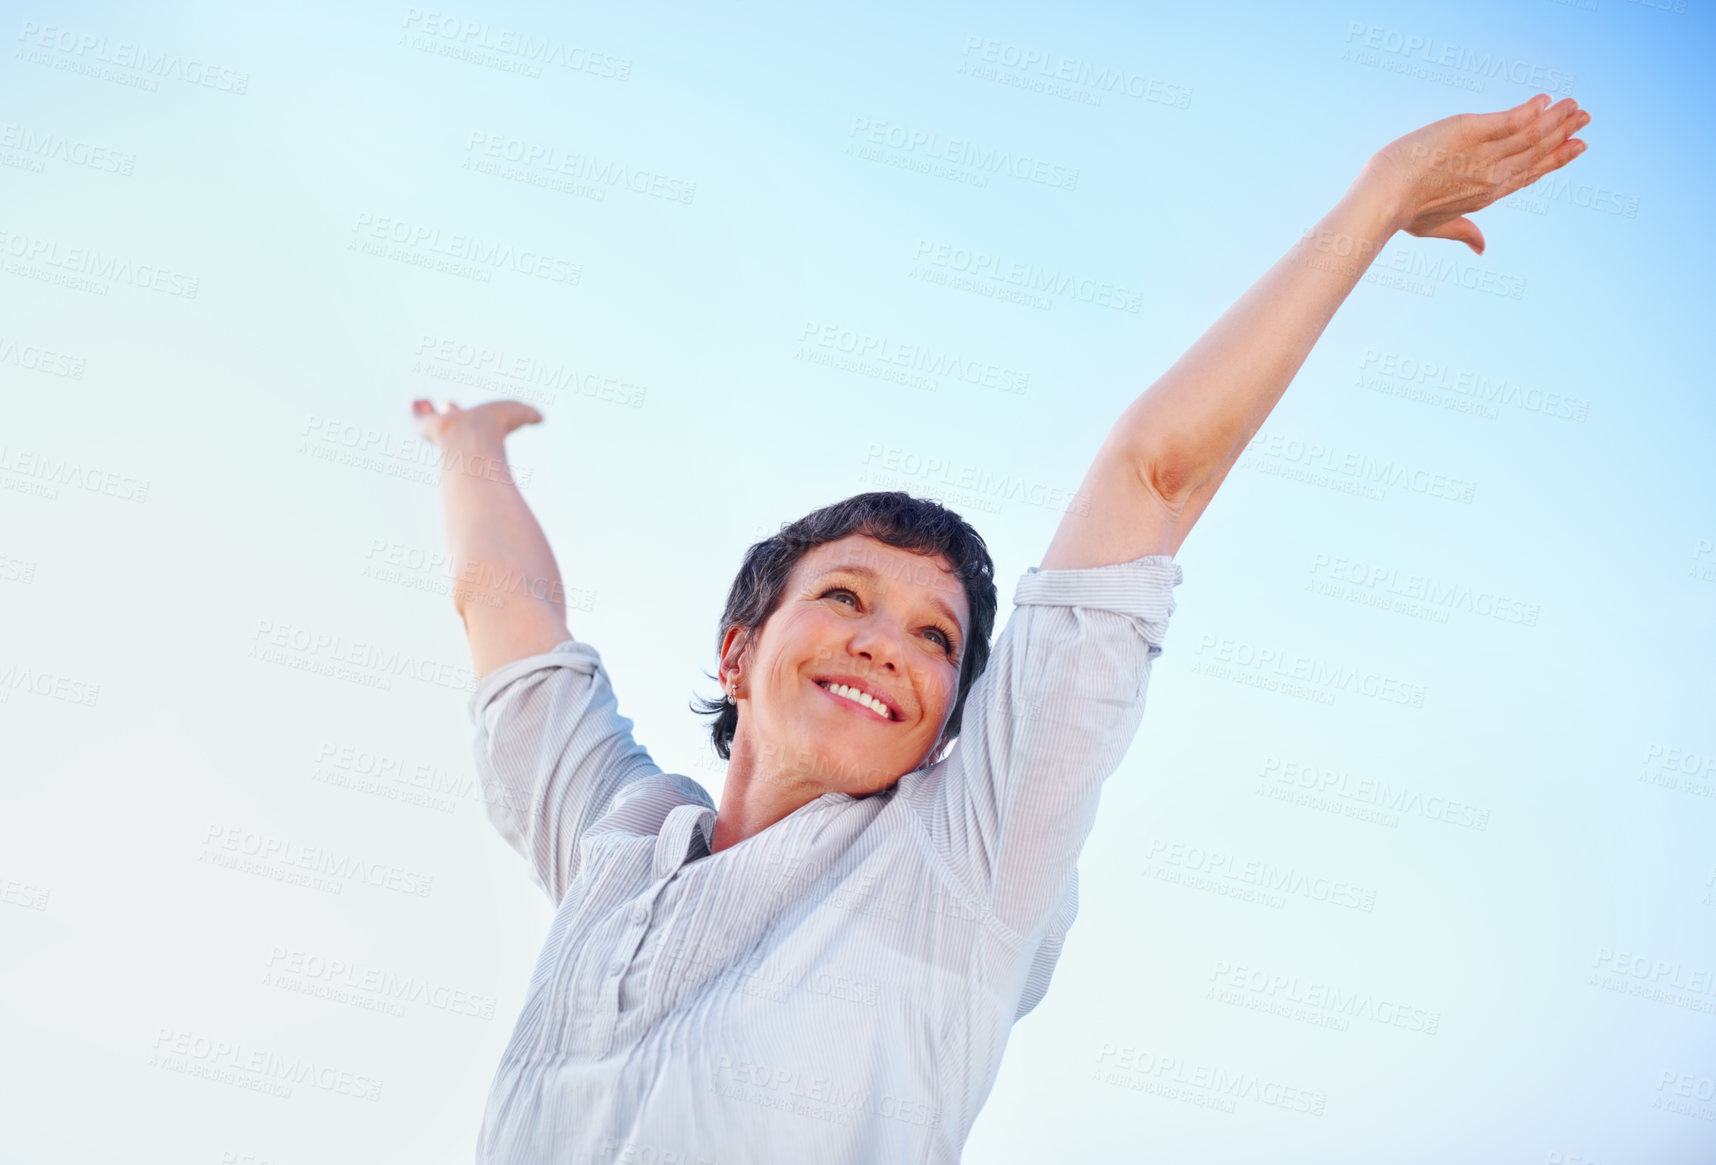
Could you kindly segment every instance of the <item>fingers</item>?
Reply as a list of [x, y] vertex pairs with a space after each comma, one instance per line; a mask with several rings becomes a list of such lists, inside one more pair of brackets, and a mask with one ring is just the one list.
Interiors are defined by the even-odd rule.
[[1501, 197], [1535, 180], [1542, 172], [1538, 166], [1572, 134], [1590, 123], [1591, 115], [1578, 107], [1574, 99], [1568, 98], [1542, 111], [1526, 126], [1510, 137], [1489, 147], [1494, 151], [1486, 168], [1486, 180], [1498, 187], [1493, 197]]
[[1488, 114], [1473, 115], [1485, 124], [1484, 141], [1500, 141], [1511, 137], [1530, 126], [1535, 119], [1549, 106], [1551, 100], [1548, 94], [1539, 93], [1512, 108]]
[[1469, 217], [1459, 216], [1426, 231], [1423, 236], [1447, 239], [1464, 243], [1480, 256], [1483, 252], [1486, 244], [1482, 232]]
[[1528, 156], [1528, 163], [1534, 166], [1544, 158], [1552, 154], [1574, 134], [1587, 126], [1591, 120], [1591, 115], [1586, 111], [1575, 108], [1555, 126], [1549, 131]]
[[[1538, 156], [1551, 150], [1568, 135], [1589, 122], [1591, 115], [1579, 108], [1575, 99], [1568, 98], [1543, 110], [1524, 127], [1501, 142], [1502, 156], [1511, 160], [1514, 155], [1539, 151], [1545, 141], [1564, 129], [1559, 138], [1555, 138]], [[1569, 120], [1577, 122], [1568, 127]]]
[[1565, 165], [1585, 150], [1585, 143], [1573, 138], [1573, 134], [1589, 124], [1592, 115], [1582, 110], [1577, 110], [1564, 117], [1527, 151], [1508, 160], [1512, 175], [1504, 182], [1501, 196], [1533, 183], [1546, 174]]
[[485, 402], [469, 410], [468, 415], [483, 424], [492, 423], [497, 425], [504, 436], [522, 426], [538, 424], [543, 421], [543, 414], [533, 406], [515, 399], [503, 398]]
[[[475, 406], [469, 413], [472, 418], [481, 422], [495, 421], [499, 423], [503, 432], [509, 432], [523, 425], [543, 423], [543, 414], [533, 406], [517, 400], [501, 399]], [[439, 417], [449, 418], [466, 414], [467, 410], [450, 401], [436, 404], [427, 399], [417, 399], [412, 402], [412, 414], [421, 423], [428, 423]], [[432, 426], [438, 430], [441, 426]]]
[[1552, 105], [1547, 94], [1538, 94], [1517, 106], [1497, 113], [1459, 115], [1464, 126], [1475, 126], [1478, 135], [1474, 138], [1470, 129], [1458, 136], [1464, 139], [1451, 147], [1435, 168], [1490, 187], [1527, 168], [1559, 145], [1560, 141], [1589, 121], [1589, 114], [1584, 113], [1570, 97]]
[[437, 405], [426, 399], [420, 398], [412, 401], [412, 409], [413, 415], [420, 418], [435, 414], [448, 414], [461, 411], [458, 405], [450, 401]]
[[524, 425], [540, 423], [543, 415], [532, 406], [515, 400], [492, 401], [496, 413], [507, 432]]
[[1585, 151], [1587, 144], [1581, 139], [1569, 137], [1558, 144], [1546, 155], [1537, 159], [1533, 164], [1521, 167], [1499, 187], [1495, 194], [1496, 199], [1504, 198], [1519, 190], [1534, 184], [1547, 174], [1566, 165]]
[[1533, 184], [1545, 175], [1566, 165], [1585, 151], [1587, 144], [1578, 138], [1570, 138], [1559, 145], [1545, 158], [1527, 172], [1515, 188], [1520, 188]]

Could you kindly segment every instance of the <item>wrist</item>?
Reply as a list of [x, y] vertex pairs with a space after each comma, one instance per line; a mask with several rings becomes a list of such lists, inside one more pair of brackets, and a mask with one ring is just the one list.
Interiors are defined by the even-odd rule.
[[440, 432], [434, 443], [445, 455], [478, 456], [505, 459], [504, 435], [489, 417], [459, 417]]
[[1368, 160], [1348, 189], [1342, 201], [1350, 201], [1373, 225], [1379, 245], [1385, 243], [1411, 220], [1404, 180], [1373, 158]]
[[1295, 245], [1293, 262], [1358, 279], [1380, 254], [1395, 232], [1402, 227], [1401, 202], [1395, 191], [1383, 177], [1366, 174], [1355, 180], [1337, 203], [1313, 226], [1304, 233]]
[[503, 434], [490, 427], [473, 424], [455, 426], [442, 434], [435, 443], [440, 454], [442, 485], [461, 478], [469, 478], [518, 485], [506, 455]]

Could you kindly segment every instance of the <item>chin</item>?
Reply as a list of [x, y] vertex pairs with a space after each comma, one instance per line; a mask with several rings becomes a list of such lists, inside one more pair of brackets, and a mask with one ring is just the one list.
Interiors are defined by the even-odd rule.
[[879, 791], [896, 782], [901, 771], [889, 766], [887, 762], [878, 762], [873, 752], [856, 747], [832, 752], [825, 748], [814, 754], [827, 790], [847, 793], [853, 796], [860, 796]]

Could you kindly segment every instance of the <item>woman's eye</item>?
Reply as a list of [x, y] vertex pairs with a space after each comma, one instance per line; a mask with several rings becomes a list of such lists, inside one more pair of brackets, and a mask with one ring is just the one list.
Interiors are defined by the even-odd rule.
[[[933, 635], [946, 654], [952, 656], [952, 640], [949, 634], [938, 628], [932, 627], [927, 629], [927, 634]], [[851, 605], [856, 608], [858, 604], [856, 594], [847, 588], [840, 587], [830, 589], [822, 593], [821, 597], [843, 597], [852, 601]]]

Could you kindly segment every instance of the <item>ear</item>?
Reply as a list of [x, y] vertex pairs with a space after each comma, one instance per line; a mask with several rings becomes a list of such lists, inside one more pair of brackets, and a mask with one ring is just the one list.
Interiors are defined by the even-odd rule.
[[718, 679], [724, 688], [728, 685], [733, 673], [743, 669], [745, 657], [748, 652], [750, 636], [747, 628], [734, 627], [727, 630], [722, 641], [720, 665], [718, 669]]

